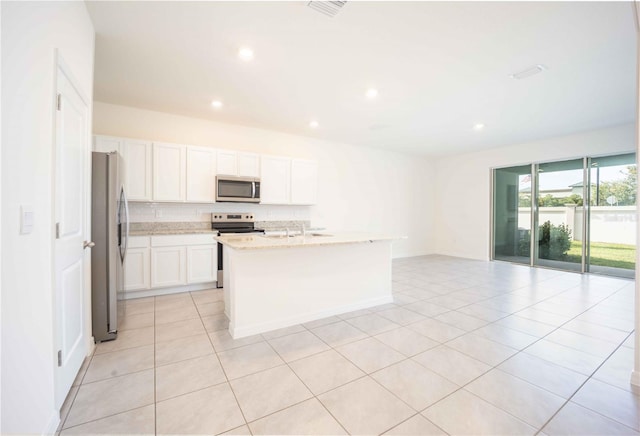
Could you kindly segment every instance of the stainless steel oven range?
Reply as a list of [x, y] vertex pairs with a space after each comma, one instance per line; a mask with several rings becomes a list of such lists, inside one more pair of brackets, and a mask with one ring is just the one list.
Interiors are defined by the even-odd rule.
[[[218, 235], [233, 233], [237, 234], [246, 233], [264, 233], [264, 229], [255, 229], [254, 217], [252, 213], [218, 213], [214, 212], [212, 215], [212, 229], [218, 231]], [[223, 244], [217, 243], [217, 288], [223, 288]]]

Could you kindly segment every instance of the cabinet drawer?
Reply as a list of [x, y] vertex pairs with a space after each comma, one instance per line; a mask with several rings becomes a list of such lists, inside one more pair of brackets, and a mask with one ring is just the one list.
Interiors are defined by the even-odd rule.
[[128, 244], [128, 248], [149, 248], [150, 246], [150, 237], [148, 236], [130, 236], [129, 239]]
[[151, 247], [176, 246], [205, 245], [215, 244], [216, 242], [213, 238], [216, 234], [213, 232], [210, 233], [202, 234], [171, 235], [167, 235], [151, 236]]

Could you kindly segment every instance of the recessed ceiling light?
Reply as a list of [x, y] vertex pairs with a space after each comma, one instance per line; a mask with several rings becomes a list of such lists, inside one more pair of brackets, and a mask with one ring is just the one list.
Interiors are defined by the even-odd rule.
[[484, 129], [485, 125], [482, 123], [478, 123], [473, 126], [473, 128], [474, 130], [479, 131]]
[[245, 61], [249, 61], [253, 59], [254, 57], [254, 53], [252, 49], [247, 47], [242, 47], [239, 51], [238, 55], [241, 59]]
[[373, 88], [369, 88], [366, 92], [365, 94], [367, 98], [372, 99], [376, 98], [378, 95], [378, 90]]
[[211, 104], [214, 108], [219, 109], [223, 106], [223, 104], [222, 102], [218, 100], [213, 100]]
[[317, 128], [319, 125], [320, 124], [316, 121], [314, 120], [309, 123], [309, 127], [313, 129]]

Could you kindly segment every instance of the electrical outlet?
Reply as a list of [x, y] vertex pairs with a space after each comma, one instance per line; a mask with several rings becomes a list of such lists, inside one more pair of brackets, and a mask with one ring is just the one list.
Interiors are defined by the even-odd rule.
[[156, 218], [162, 218], [163, 216], [163, 214], [161, 209], [157, 209], [155, 213]]

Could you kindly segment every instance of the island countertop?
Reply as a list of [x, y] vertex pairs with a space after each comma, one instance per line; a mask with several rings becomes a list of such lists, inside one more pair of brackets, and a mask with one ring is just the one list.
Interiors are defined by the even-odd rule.
[[242, 250], [265, 249], [280, 248], [311, 247], [342, 244], [365, 243], [377, 241], [386, 241], [402, 239], [406, 239], [406, 236], [388, 235], [375, 233], [355, 232], [338, 232], [336, 233], [319, 233], [307, 234], [306, 236], [298, 235], [290, 237], [277, 235], [247, 234], [230, 234], [218, 236], [214, 236], [215, 240], [231, 248]]

